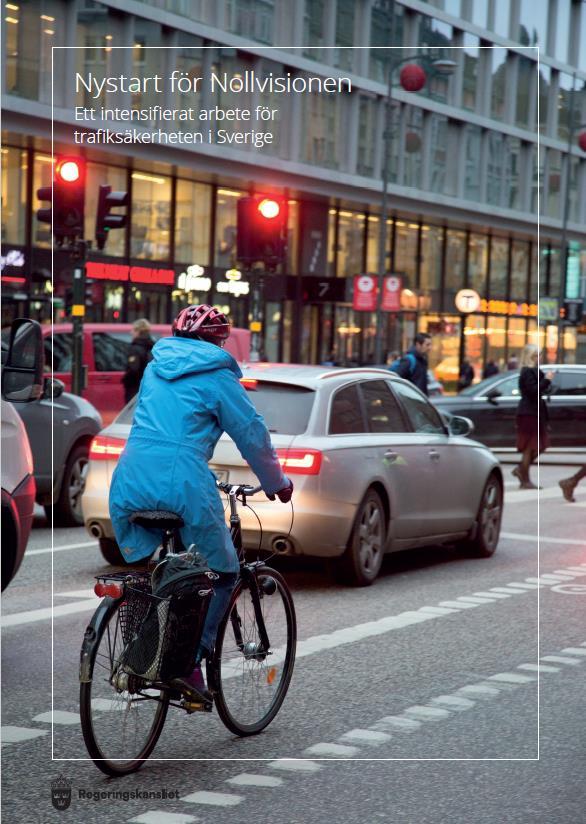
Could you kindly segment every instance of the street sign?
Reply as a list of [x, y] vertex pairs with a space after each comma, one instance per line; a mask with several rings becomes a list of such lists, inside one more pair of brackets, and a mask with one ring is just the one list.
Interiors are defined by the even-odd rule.
[[583, 311], [583, 301], [582, 297], [577, 299], [570, 299], [564, 300], [563, 305], [562, 313], [563, 320], [566, 325], [571, 325], [578, 326], [581, 322]]
[[471, 313], [476, 311], [480, 308], [481, 300], [480, 296], [474, 289], [462, 289], [456, 294], [455, 301], [456, 308], [462, 313]]
[[396, 312], [400, 311], [401, 305], [401, 293], [402, 281], [400, 277], [393, 275], [384, 278], [383, 294], [382, 298], [381, 307], [382, 310], [392, 312]]
[[369, 275], [360, 275], [354, 277], [353, 305], [353, 309], [357, 311], [375, 311], [377, 300], [377, 287], [375, 278]]
[[547, 297], [540, 297], [538, 307], [538, 317], [540, 323], [557, 323], [559, 316], [559, 306], [557, 298]]

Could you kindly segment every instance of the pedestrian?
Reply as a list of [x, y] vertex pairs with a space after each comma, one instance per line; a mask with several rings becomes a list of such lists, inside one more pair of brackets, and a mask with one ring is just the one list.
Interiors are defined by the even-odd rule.
[[471, 385], [474, 379], [475, 375], [474, 369], [467, 358], [464, 358], [461, 365], [460, 370], [458, 384], [458, 391], [461, 391]]
[[509, 358], [508, 362], [507, 363], [507, 370], [509, 371], [513, 371], [519, 368], [519, 361], [516, 355], [512, 354]]
[[125, 403], [129, 402], [138, 392], [143, 375], [147, 365], [152, 358], [151, 351], [155, 343], [150, 334], [151, 328], [149, 321], [143, 318], [135, 321], [133, 325], [133, 337], [128, 352], [126, 369], [122, 379], [125, 391]]
[[483, 380], [493, 376], [499, 374], [499, 367], [494, 360], [489, 360], [486, 364], [483, 370], [482, 375]]
[[575, 488], [580, 481], [586, 477], [586, 464], [584, 464], [574, 475], [566, 479], [559, 480], [559, 485], [562, 490], [563, 495], [565, 499], [570, 502], [575, 502], [574, 493]]
[[516, 423], [517, 431], [517, 450], [523, 455], [520, 464], [513, 469], [512, 474], [519, 479], [521, 489], [537, 489], [536, 485], [531, 482], [529, 473], [531, 464], [548, 446], [548, 437], [547, 430], [548, 412], [543, 396], [549, 390], [553, 376], [552, 371], [545, 374], [538, 368], [538, 347], [528, 343], [522, 353], [520, 363], [521, 370], [519, 380], [520, 399], [517, 411]]
[[413, 345], [403, 356], [392, 363], [389, 369], [403, 378], [411, 382], [427, 396], [428, 394], [428, 354], [431, 348], [431, 336], [427, 333], [416, 333]]

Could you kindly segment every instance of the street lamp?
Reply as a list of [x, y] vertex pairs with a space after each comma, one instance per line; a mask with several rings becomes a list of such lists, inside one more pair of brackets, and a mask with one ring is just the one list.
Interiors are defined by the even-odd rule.
[[[392, 89], [400, 86], [408, 91], [419, 91], [425, 84], [428, 78], [425, 67], [430, 76], [438, 74], [445, 77], [452, 75], [457, 65], [454, 61], [444, 58], [435, 59], [426, 54], [418, 57], [409, 57], [396, 61], [391, 57], [389, 61], [387, 93], [385, 101], [385, 121], [383, 137], [384, 151], [382, 178], [382, 194], [378, 248], [378, 285], [376, 305], [376, 326], [374, 362], [379, 365], [382, 361], [382, 313], [381, 306], [386, 268], [386, 226], [388, 211], [388, 195], [390, 155], [393, 113], [392, 98]], [[398, 84], [393, 84], [393, 75], [400, 66], [403, 66]], [[391, 44], [394, 39], [394, 25], [395, 19], [393, 13], [391, 31]]]

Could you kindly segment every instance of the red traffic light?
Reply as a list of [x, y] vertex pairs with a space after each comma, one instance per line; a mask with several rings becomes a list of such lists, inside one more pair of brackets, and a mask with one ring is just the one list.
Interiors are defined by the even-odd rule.
[[279, 203], [276, 201], [271, 199], [265, 198], [257, 205], [258, 212], [266, 219], [273, 219], [279, 216], [281, 208]]
[[81, 164], [78, 160], [70, 158], [62, 158], [57, 163], [55, 172], [56, 178], [66, 183], [75, 183], [79, 181], [82, 176], [82, 168]]

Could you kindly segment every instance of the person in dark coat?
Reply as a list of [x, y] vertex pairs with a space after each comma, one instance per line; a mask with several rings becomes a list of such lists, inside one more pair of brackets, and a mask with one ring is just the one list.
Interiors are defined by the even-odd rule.
[[475, 376], [474, 368], [466, 357], [462, 362], [459, 375], [458, 386], [458, 391], [461, 391], [471, 385]]
[[519, 465], [511, 473], [519, 479], [521, 489], [537, 489], [530, 479], [529, 473], [531, 465], [538, 455], [547, 449], [549, 442], [547, 430], [548, 412], [543, 396], [549, 391], [553, 373], [544, 374], [538, 367], [538, 348], [534, 345], [528, 344], [523, 351], [520, 363], [521, 369], [519, 380], [520, 399], [517, 411], [516, 425], [517, 429], [517, 449], [523, 455]]
[[391, 370], [401, 377], [410, 381], [427, 396], [428, 394], [428, 360], [427, 356], [431, 348], [431, 336], [427, 333], [419, 333], [415, 335], [413, 346], [402, 357], [396, 369]]
[[152, 359], [151, 351], [155, 343], [150, 334], [150, 323], [145, 319], [137, 319], [133, 325], [133, 338], [128, 351], [126, 369], [122, 379], [125, 391], [125, 403], [129, 402], [138, 392], [143, 375], [147, 365]]
[[496, 364], [494, 360], [489, 360], [486, 364], [483, 370], [482, 375], [483, 380], [493, 376], [499, 374], [499, 368], [497, 364]]

